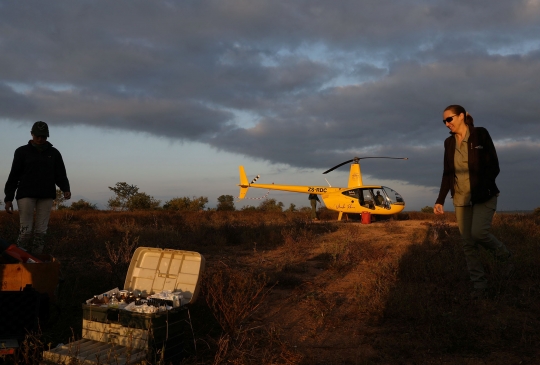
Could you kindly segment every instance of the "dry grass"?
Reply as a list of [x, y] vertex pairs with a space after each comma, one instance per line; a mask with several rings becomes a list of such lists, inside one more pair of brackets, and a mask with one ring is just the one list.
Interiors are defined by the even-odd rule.
[[[326, 220], [333, 212], [324, 212], [323, 222], [313, 223], [302, 213], [226, 212], [193, 212], [181, 213], [159, 212], [61, 212], [52, 213], [47, 249], [62, 263], [64, 283], [50, 321], [42, 325], [42, 332], [28, 337], [19, 354], [19, 364], [37, 364], [44, 347], [69, 340], [81, 333], [81, 303], [95, 294], [123, 284], [132, 252], [139, 246], [180, 249], [200, 252], [208, 260], [200, 300], [190, 308], [194, 344], [184, 364], [428, 364], [534, 364], [540, 349], [540, 259], [540, 219], [532, 215], [497, 214], [492, 231], [515, 252], [516, 273], [510, 278], [503, 277], [501, 266], [486, 253], [483, 257], [491, 285], [489, 298], [472, 302], [469, 298], [470, 285], [455, 219], [450, 213], [443, 218], [420, 212], [401, 213], [396, 219], [365, 225], [353, 222], [335, 223]], [[19, 217], [1, 213], [0, 218], [0, 237], [15, 242]]]

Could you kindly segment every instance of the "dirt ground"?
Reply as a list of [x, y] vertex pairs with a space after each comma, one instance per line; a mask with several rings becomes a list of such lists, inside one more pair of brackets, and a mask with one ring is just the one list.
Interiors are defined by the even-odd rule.
[[[322, 232], [308, 239], [298, 239], [272, 250], [261, 251], [254, 245], [253, 250], [233, 253], [238, 265], [263, 269], [277, 284], [271, 291], [267, 299], [251, 319], [247, 327], [272, 326], [281, 331], [282, 338], [303, 357], [302, 364], [506, 364], [535, 364], [533, 351], [521, 357], [519, 349], [500, 346], [496, 343], [506, 336], [504, 332], [497, 339], [483, 338], [477, 343], [467, 343], [478, 339], [475, 326], [480, 325], [482, 331], [500, 331], [501, 323], [517, 322], [514, 313], [497, 303], [500, 299], [471, 303], [469, 282], [456, 224], [448, 222], [436, 230], [431, 223], [415, 220], [378, 222], [368, 225], [350, 222], [333, 223], [337, 228]], [[452, 313], [459, 313], [459, 318], [453, 320]], [[445, 344], [437, 344], [438, 338], [444, 339]], [[418, 327], [414, 325], [417, 319], [422, 322]]]
[[[395, 340], [395, 333], [387, 333], [388, 329], [381, 325], [379, 316], [384, 310], [388, 284], [387, 280], [378, 284], [385, 288], [377, 289], [377, 266], [395, 262], [415, 241], [410, 237], [426, 237], [429, 227], [420, 221], [402, 221], [397, 222], [378, 222], [370, 225], [348, 222], [341, 223], [341, 228], [336, 231], [318, 235], [313, 241], [288, 244], [271, 251], [259, 251], [255, 246], [251, 252], [235, 253], [239, 264], [251, 267], [259, 267], [270, 273], [279, 272], [277, 279], [278, 283], [272, 290], [263, 306], [255, 315], [250, 325], [274, 325], [281, 330], [285, 340], [304, 356], [304, 364], [361, 364], [370, 359], [384, 362], [380, 355], [380, 341]], [[329, 268], [335, 261], [333, 246], [340, 246], [345, 242], [361, 245], [369, 242], [365, 260], [360, 257], [351, 266], [342, 270]], [[361, 285], [365, 285], [370, 294], [362, 293]], [[369, 303], [360, 303], [366, 296], [370, 296]], [[392, 328], [391, 332], [404, 330], [399, 328]]]

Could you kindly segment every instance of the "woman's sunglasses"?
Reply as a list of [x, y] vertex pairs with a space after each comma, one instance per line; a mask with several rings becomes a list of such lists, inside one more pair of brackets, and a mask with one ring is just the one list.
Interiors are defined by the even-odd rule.
[[448, 118], [443, 119], [443, 124], [450, 123], [452, 122], [454, 117], [458, 115], [459, 114], [455, 114], [455, 115], [447, 117]]

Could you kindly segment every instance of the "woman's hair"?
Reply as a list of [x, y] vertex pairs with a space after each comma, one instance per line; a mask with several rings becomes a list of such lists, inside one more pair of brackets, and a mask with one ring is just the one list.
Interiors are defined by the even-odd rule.
[[465, 108], [460, 105], [451, 105], [447, 107], [446, 107], [444, 111], [450, 110], [451, 111], [455, 114], [459, 115], [460, 114], [464, 114], [465, 116], [465, 124], [471, 127], [474, 127], [474, 120], [472, 116], [466, 112]]

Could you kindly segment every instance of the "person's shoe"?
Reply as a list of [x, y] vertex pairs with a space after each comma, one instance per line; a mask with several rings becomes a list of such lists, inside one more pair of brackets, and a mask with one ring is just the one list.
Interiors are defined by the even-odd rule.
[[471, 292], [470, 296], [472, 300], [474, 300], [485, 299], [487, 295], [487, 290], [484, 288], [476, 288]]
[[505, 263], [511, 260], [512, 260], [514, 254], [512, 250], [506, 248], [505, 252], [501, 253], [498, 249], [495, 253], [495, 258], [497, 262], [501, 263]]

